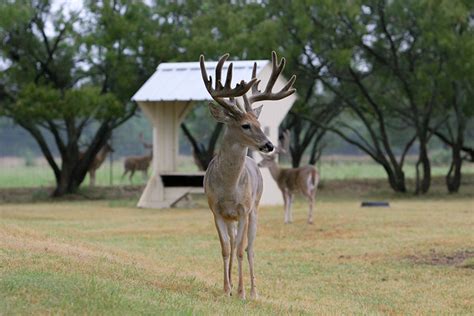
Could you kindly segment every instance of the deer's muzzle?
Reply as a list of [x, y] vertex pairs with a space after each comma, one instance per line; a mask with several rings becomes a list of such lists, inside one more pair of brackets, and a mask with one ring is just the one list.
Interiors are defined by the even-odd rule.
[[269, 141], [264, 145], [260, 147], [259, 148], [260, 151], [264, 153], [269, 153], [273, 151], [274, 149], [274, 145]]

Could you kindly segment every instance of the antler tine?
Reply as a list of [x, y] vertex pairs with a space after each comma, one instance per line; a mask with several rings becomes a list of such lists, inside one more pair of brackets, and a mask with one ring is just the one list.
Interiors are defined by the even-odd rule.
[[[212, 77], [207, 75], [207, 72], [205, 68], [204, 57], [202, 54], [200, 57], [200, 64], [202, 77], [206, 87], [212, 98], [219, 104], [232, 114], [237, 115], [240, 113], [241, 106], [236, 102], [235, 98], [244, 95], [253, 86], [257, 79], [253, 77], [247, 84], [243, 79], [233, 88], [231, 88], [233, 69], [233, 64], [231, 63], [228, 68], [226, 80], [223, 86], [221, 81], [222, 73], [222, 69], [226, 60], [227, 60], [230, 54], [224, 54], [219, 60], [216, 66], [216, 77], [215, 88], [212, 87]], [[224, 99], [229, 97], [229, 100]]]
[[204, 59], [204, 55], [201, 54], [200, 57], [200, 67], [203, 80], [207, 90], [212, 96], [212, 78], [210, 75], [208, 78], [207, 72], [205, 66]]
[[[272, 72], [269, 79], [264, 92], [260, 92], [255, 86], [252, 89], [252, 95], [249, 99], [249, 103], [251, 104], [258, 101], [269, 100], [279, 100], [284, 98], [294, 93], [297, 90], [292, 87], [295, 81], [296, 76], [292, 76], [289, 81], [280, 91], [276, 93], [272, 93], [273, 87], [278, 77], [284, 69], [286, 62], [285, 58], [281, 59], [280, 63], [278, 63], [277, 55], [275, 51], [272, 51]], [[254, 64], [254, 69], [256, 68]]]
[[246, 94], [245, 94], [242, 96], [243, 98], [245, 109], [246, 112], [251, 112], [252, 110], [252, 108], [248, 98]]
[[[216, 77], [215, 90], [219, 90], [222, 89], [221, 78], [222, 68], [225, 62], [228, 58], [229, 57], [229, 53], [226, 53], [220, 58], [217, 64], [215, 74], [216, 72]], [[226, 83], [228, 79], [227, 77], [226, 81]]]
[[[260, 82], [260, 80], [256, 80], [255, 84], [252, 87], [252, 94], [254, 94], [260, 92], [258, 89], [258, 86]], [[252, 79], [256, 78], [257, 63], [255, 62], [253, 66], [252, 75]]]
[[267, 93], [271, 93], [271, 91], [278, 77], [284, 68], [286, 64], [286, 59], [283, 57], [280, 62], [281, 63], [278, 63], [278, 59], [275, 51], [272, 51], [272, 72], [266, 87], [265, 92]]
[[225, 85], [224, 85], [226, 89], [231, 89], [231, 84], [233, 72], [233, 63], [230, 63], [230, 64], [227, 71], [226, 80]]

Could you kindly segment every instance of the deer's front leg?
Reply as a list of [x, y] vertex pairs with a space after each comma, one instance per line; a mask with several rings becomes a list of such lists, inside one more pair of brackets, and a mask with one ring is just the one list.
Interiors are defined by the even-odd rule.
[[91, 170], [89, 171], [90, 179], [90, 185], [91, 187], [95, 186], [95, 170]]
[[257, 299], [258, 297], [257, 291], [255, 283], [254, 264], [254, 255], [253, 244], [256, 236], [257, 228], [257, 216], [256, 209], [250, 213], [249, 217], [248, 232], [248, 240], [247, 255], [249, 264], [249, 268], [251, 283], [251, 295], [250, 293], [252, 299]]
[[224, 291], [227, 296], [231, 296], [231, 287], [229, 277], [229, 262], [231, 249], [230, 244], [230, 239], [227, 230], [227, 226], [223, 218], [218, 215], [214, 215], [215, 223], [221, 245], [222, 255], [224, 266]]
[[238, 291], [240, 299], [245, 299], [245, 291], [243, 283], [243, 270], [242, 263], [244, 254], [244, 250], [245, 234], [247, 233], [248, 223], [248, 216], [245, 215], [239, 218], [238, 228], [236, 242], [237, 248], [238, 270], [239, 277], [238, 286]]
[[293, 222], [292, 209], [293, 194], [289, 192], [288, 193], [288, 223], [292, 223]]
[[228, 222], [227, 225], [227, 229], [230, 239], [231, 250], [230, 254], [229, 267], [229, 281], [231, 289], [233, 288], [232, 277], [232, 269], [234, 258], [236, 243], [236, 228], [234, 224], [236, 223], [232, 222]]
[[286, 190], [284, 189], [283, 188], [282, 193], [284, 201], [284, 222], [285, 224], [289, 223], [288, 205], [288, 194]]

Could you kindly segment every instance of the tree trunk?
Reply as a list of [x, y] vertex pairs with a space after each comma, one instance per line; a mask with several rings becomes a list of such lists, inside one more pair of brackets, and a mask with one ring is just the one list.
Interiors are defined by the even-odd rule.
[[383, 166], [387, 174], [390, 187], [396, 192], [402, 193], [406, 193], [406, 185], [404, 172], [401, 169], [397, 168], [394, 171], [390, 166]]
[[300, 166], [304, 151], [305, 150], [299, 150], [299, 148], [295, 148], [297, 149], [290, 150], [292, 163], [292, 167], [295, 168], [299, 167]]
[[[420, 194], [424, 194], [428, 192], [431, 184], [431, 167], [427, 147], [427, 141], [422, 138], [419, 138], [419, 152], [418, 159], [416, 165], [416, 174], [415, 193], [416, 195]], [[421, 173], [420, 170], [420, 165], [421, 167]]]
[[215, 126], [211, 136], [209, 140], [207, 148], [201, 143], [197, 141], [185, 124], [186, 123], [182, 123], [181, 128], [187, 138], [191, 144], [193, 157], [196, 165], [201, 171], [205, 171], [212, 160], [214, 156], [215, 152], [215, 148], [219, 137], [223, 129], [223, 123], [217, 123]]
[[[58, 197], [62, 196], [66, 194], [72, 194], [77, 192], [82, 181], [78, 181], [77, 177], [74, 176], [74, 170], [75, 164], [70, 162], [69, 160], [64, 160], [62, 164], [60, 177], [56, 181], [56, 188], [53, 192], [52, 197]], [[77, 165], [77, 159], [76, 162]]]
[[321, 157], [324, 146], [324, 145], [321, 144], [321, 140], [325, 134], [327, 132], [325, 131], [321, 131], [320, 134], [316, 133], [315, 139], [314, 139], [310, 154], [309, 163], [311, 165], [315, 165], [318, 160], [319, 162], [320, 157]]
[[52, 197], [59, 197], [63, 195], [76, 193], [84, 180], [93, 161], [100, 150], [107, 142], [111, 135], [111, 130], [107, 125], [103, 125], [97, 132], [89, 148], [80, 156], [77, 143], [71, 143], [66, 146], [66, 151], [61, 155], [62, 161], [61, 170], [58, 178], [56, 176], [56, 188], [53, 192]]
[[451, 163], [450, 168], [446, 177], [446, 182], [449, 193], [458, 193], [461, 183], [461, 175], [462, 177], [461, 171], [463, 160], [461, 154], [461, 148], [456, 143], [452, 148], [452, 159]]

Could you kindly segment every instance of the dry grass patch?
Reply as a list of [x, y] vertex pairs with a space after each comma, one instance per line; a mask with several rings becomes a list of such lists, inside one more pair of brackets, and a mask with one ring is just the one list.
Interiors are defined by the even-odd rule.
[[418, 264], [455, 266], [461, 267], [470, 268], [474, 269], [474, 265], [469, 264], [474, 258], [474, 249], [464, 249], [460, 250], [450, 253], [439, 253], [434, 249], [430, 249], [429, 254], [421, 256], [409, 256], [406, 258], [413, 262]]
[[[0, 297], [0, 310], [10, 314], [144, 314], [175, 313], [193, 314], [403, 314], [472, 314], [474, 298], [472, 284], [473, 270], [457, 268], [472, 265], [474, 216], [471, 199], [393, 200], [390, 208], [359, 208], [360, 200], [347, 198], [341, 201], [331, 200], [317, 201], [315, 225], [306, 225], [306, 204], [298, 201], [295, 206], [295, 222], [290, 225], [283, 224], [283, 211], [280, 207], [262, 208], [259, 215], [259, 227], [256, 249], [257, 284], [261, 296], [259, 300], [242, 302], [235, 298], [225, 298], [222, 294], [222, 266], [219, 246], [210, 211], [205, 208], [162, 210], [144, 210], [106, 202], [80, 202], [10, 205], [0, 205]], [[424, 264], [434, 258], [451, 264]], [[245, 273], [248, 282], [247, 266]]]

